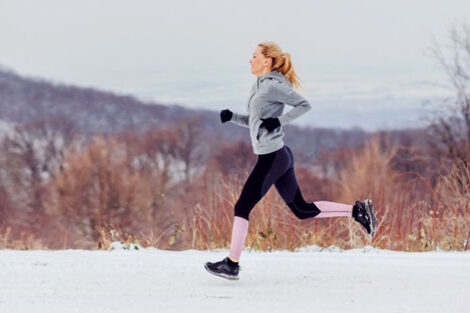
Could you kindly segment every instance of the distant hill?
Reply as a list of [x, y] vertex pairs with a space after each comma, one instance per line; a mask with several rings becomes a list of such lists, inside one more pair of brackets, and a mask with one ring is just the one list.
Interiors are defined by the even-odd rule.
[[[73, 121], [76, 131], [83, 134], [93, 135], [102, 133], [113, 134], [128, 130], [134, 130], [140, 132], [153, 128], [165, 128], [174, 124], [179, 120], [189, 117], [198, 117], [203, 127], [209, 136], [215, 135], [226, 140], [244, 140], [249, 143], [248, 129], [240, 127], [231, 123], [221, 124], [218, 112], [192, 109], [177, 105], [168, 106], [152, 102], [144, 102], [131, 95], [121, 95], [111, 92], [59, 83], [55, 83], [39, 78], [22, 76], [11, 70], [0, 67], [0, 122], [7, 124], [23, 124], [63, 117]], [[314, 156], [320, 147], [332, 148], [340, 144], [354, 147], [368, 137], [368, 133], [359, 128], [348, 130], [302, 128], [291, 124], [285, 127], [285, 142], [294, 148], [300, 149], [307, 155]]]
[[130, 95], [120, 95], [110, 92], [106, 92], [91, 88], [85, 88], [49, 82], [43, 79], [23, 77], [11, 71], [0, 68], [0, 120], [23, 124], [62, 116], [74, 121], [80, 132], [87, 133], [114, 133], [131, 128], [141, 131], [152, 127], [156, 128], [165, 127], [182, 118], [197, 115], [204, 115], [213, 119], [217, 117], [215, 113], [205, 110], [191, 110], [178, 105], [168, 106], [152, 103], [146, 103]]

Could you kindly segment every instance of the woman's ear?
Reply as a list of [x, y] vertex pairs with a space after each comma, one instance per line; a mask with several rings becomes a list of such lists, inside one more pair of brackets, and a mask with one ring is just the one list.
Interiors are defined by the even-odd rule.
[[265, 58], [264, 63], [265, 66], [267, 67], [271, 67], [272, 65], [272, 58]]

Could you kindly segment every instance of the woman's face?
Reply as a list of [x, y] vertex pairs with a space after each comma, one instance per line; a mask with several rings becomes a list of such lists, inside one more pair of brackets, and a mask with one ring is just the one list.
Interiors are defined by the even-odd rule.
[[252, 57], [250, 61], [251, 69], [251, 73], [252, 73], [257, 76], [261, 76], [262, 75], [270, 69], [271, 65], [271, 59], [264, 56], [261, 51], [262, 51], [262, 47], [258, 46], [257, 46], [253, 53]]

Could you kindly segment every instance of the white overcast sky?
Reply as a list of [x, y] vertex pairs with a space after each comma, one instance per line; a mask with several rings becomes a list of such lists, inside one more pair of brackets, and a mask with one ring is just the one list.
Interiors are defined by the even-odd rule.
[[470, 21], [470, 1], [378, 0], [344, 1], [205, 1], [82, 0], [78, 1], [54, 0], [28, 1], [18, 0], [0, 0], [0, 64], [19, 73], [82, 86], [90, 86], [166, 103], [178, 103], [190, 107], [217, 110], [227, 108], [243, 113], [249, 87], [256, 77], [251, 74], [248, 62], [257, 43], [266, 40], [276, 41], [284, 50], [291, 53], [296, 70], [307, 88], [303, 92], [314, 108], [295, 122], [302, 125], [347, 127], [361, 124], [364, 119], [371, 119], [369, 129], [410, 125], [409, 117], [416, 118], [417, 108], [422, 100], [440, 94], [421, 83], [445, 79], [435, 63], [425, 52], [435, 38], [441, 42], [445, 40], [450, 27]]

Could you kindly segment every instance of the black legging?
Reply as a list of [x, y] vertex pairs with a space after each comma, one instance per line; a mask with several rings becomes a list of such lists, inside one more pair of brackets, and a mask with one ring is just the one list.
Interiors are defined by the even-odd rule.
[[304, 200], [295, 177], [294, 166], [294, 157], [289, 147], [285, 144], [281, 149], [267, 154], [258, 155], [258, 159], [245, 183], [240, 196], [235, 206], [235, 215], [244, 218], [248, 220], [250, 212], [253, 208], [267, 192], [274, 183], [278, 192], [286, 204], [297, 218], [304, 219], [314, 217], [321, 212], [317, 206], [313, 203], [308, 203]]

